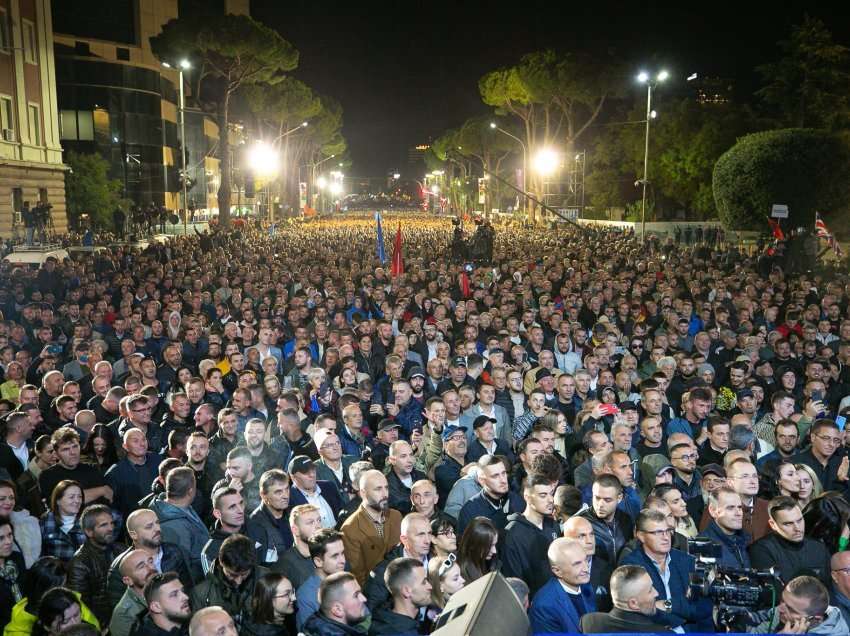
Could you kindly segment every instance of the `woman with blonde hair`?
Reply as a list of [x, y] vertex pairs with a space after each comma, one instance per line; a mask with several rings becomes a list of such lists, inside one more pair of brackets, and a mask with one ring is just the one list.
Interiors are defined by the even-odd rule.
[[438, 611], [443, 609], [452, 595], [464, 587], [466, 583], [463, 577], [455, 553], [450, 553], [445, 559], [433, 558], [428, 561], [428, 579], [431, 585], [432, 607]]
[[800, 478], [800, 488], [796, 497], [802, 510], [812, 499], [821, 495], [823, 491], [822, 485], [818, 477], [810, 467], [804, 464], [796, 464], [797, 473]]

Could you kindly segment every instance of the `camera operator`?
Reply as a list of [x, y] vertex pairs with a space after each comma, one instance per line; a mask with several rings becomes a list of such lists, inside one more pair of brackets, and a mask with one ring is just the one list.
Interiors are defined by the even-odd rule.
[[656, 622], [659, 611], [656, 605], [658, 594], [653, 585], [652, 579], [643, 567], [634, 565], [619, 566], [613, 573], [610, 582], [610, 591], [614, 607], [608, 612], [593, 612], [582, 617], [580, 624], [581, 633], [674, 633], [672, 629], [666, 625]]
[[722, 486], [709, 494], [708, 507], [708, 512], [712, 520], [700, 535], [713, 541], [721, 546], [721, 555], [717, 562], [721, 567], [744, 569], [750, 568], [750, 560], [747, 548], [751, 541], [750, 535], [742, 529], [744, 513], [741, 496], [731, 488], [727, 486]]
[[635, 533], [640, 543], [639, 547], [621, 560], [620, 565], [639, 565], [649, 573], [658, 596], [657, 605], [660, 611], [656, 620], [664, 624], [675, 628], [682, 627], [687, 631], [711, 631], [713, 626], [712, 619], [712, 605], [709, 599], [700, 596], [688, 599], [689, 577], [695, 568], [695, 560], [690, 555], [672, 548], [672, 531], [664, 514], [653, 510], [643, 510], [638, 516]]
[[772, 533], [750, 545], [750, 556], [752, 568], [761, 569], [774, 568], [782, 581], [786, 583], [801, 572], [812, 573], [824, 584], [828, 584], [830, 555], [825, 545], [805, 536], [805, 521], [798, 503], [790, 497], [780, 495], [768, 503], [769, 525]]
[[781, 601], [776, 608], [756, 613], [753, 617], [763, 622], [751, 630], [751, 633], [814, 634], [841, 636], [850, 633], [850, 629], [839, 608], [831, 605], [827, 588], [819, 579], [809, 576], [799, 576], [788, 582], [781, 594]]

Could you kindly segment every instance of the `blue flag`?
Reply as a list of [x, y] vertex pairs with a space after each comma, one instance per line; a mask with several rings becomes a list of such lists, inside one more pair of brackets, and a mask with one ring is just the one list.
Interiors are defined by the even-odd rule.
[[377, 222], [377, 241], [376, 254], [382, 265], [386, 263], [386, 258], [382, 226], [381, 217], [380, 213], [376, 213], [375, 218]]

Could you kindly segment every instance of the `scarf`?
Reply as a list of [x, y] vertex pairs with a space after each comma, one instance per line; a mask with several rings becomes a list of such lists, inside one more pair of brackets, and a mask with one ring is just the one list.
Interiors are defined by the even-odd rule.
[[23, 598], [18, 582], [19, 573], [16, 564], [10, 559], [5, 559], [3, 564], [0, 568], [0, 579], [6, 582], [10, 587], [13, 596], [16, 603]]

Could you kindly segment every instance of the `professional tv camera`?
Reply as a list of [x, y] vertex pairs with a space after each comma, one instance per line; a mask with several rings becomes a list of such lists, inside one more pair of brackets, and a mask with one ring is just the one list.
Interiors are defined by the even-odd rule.
[[724, 567], [716, 563], [722, 554], [721, 545], [704, 538], [699, 537], [688, 540], [688, 553], [696, 559], [696, 570], [691, 573], [689, 595], [697, 594], [711, 599], [715, 607], [715, 621], [717, 625], [728, 628], [732, 631], [746, 631], [746, 626], [758, 623], [753, 612], [774, 607], [777, 603], [779, 590], [782, 590], [782, 583], [773, 568], [765, 570], [743, 569]]

